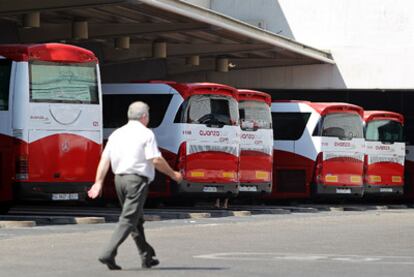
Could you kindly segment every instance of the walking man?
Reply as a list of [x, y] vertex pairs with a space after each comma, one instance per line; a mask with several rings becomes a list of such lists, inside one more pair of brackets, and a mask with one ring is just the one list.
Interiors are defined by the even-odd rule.
[[177, 182], [182, 182], [182, 174], [173, 170], [162, 156], [158, 148], [153, 132], [146, 127], [149, 122], [149, 106], [143, 102], [134, 102], [129, 106], [128, 113], [128, 123], [115, 131], [110, 135], [97, 169], [95, 183], [88, 192], [88, 196], [93, 199], [101, 196], [104, 179], [109, 168], [111, 166], [115, 176], [115, 184], [117, 195], [122, 206], [122, 210], [119, 221], [108, 245], [107, 245], [98, 260], [104, 264], [111, 270], [119, 270], [122, 268], [116, 264], [115, 259], [118, 248], [130, 233], [138, 248], [142, 263], [142, 268], [150, 268], [159, 264], [159, 262], [155, 257], [155, 250], [146, 242], [143, 225], [143, 207], [147, 196], [149, 183], [154, 179], [155, 172], [154, 168], [167, 175]]

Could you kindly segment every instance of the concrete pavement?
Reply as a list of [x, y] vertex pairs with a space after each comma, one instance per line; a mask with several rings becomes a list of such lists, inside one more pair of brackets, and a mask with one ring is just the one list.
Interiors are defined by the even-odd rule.
[[146, 223], [148, 239], [154, 246], [161, 261], [160, 266], [150, 270], [141, 270], [137, 252], [130, 238], [120, 249], [117, 261], [124, 269], [120, 272], [109, 271], [95, 259], [112, 232], [115, 224], [48, 226], [13, 229], [0, 229], [0, 276], [92, 276], [243, 276], [369, 276], [412, 276], [414, 271], [414, 211], [397, 209], [359, 212], [330, 212], [274, 215], [255, 215], [248, 217], [234, 217], [172, 220]]

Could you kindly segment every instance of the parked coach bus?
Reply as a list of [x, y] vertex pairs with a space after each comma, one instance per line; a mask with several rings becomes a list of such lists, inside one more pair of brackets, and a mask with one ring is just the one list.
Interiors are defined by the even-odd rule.
[[272, 184], [273, 148], [273, 135], [271, 113], [270, 109], [271, 101], [270, 95], [262, 92], [250, 90], [238, 90], [239, 94], [239, 108], [241, 132], [241, 136], [240, 149], [241, 149], [239, 171], [240, 186], [239, 190], [241, 195], [252, 196], [256, 194], [267, 194], [271, 192]]
[[405, 168], [404, 183], [404, 198], [410, 200], [414, 200], [414, 145], [408, 143], [406, 146]]
[[366, 151], [365, 158], [364, 171], [364, 193], [368, 195], [371, 194], [403, 194], [404, 177], [405, 144], [403, 134], [403, 129], [404, 119], [402, 115], [394, 112], [386, 111], [364, 111]]
[[75, 46], [55, 43], [29, 45], [0, 45], [0, 132], [1, 196], [2, 200], [10, 200], [14, 189], [17, 198], [28, 200], [81, 200], [85, 198], [87, 189], [92, 185], [101, 150], [102, 129], [99, 68], [97, 59], [92, 52]]
[[271, 198], [309, 198], [312, 192], [315, 196], [322, 195], [330, 195], [361, 196], [363, 192], [363, 181], [362, 183], [364, 154], [363, 121], [363, 108], [354, 105], [343, 103], [315, 103], [303, 101], [277, 101], [272, 103], [272, 112], [274, 136], [274, 149], [273, 186]]
[[[163, 155], [173, 168], [182, 172], [184, 177], [183, 183], [178, 184], [161, 174], [157, 174], [155, 180], [150, 186], [149, 197], [169, 198], [173, 195], [197, 195], [201, 196], [234, 195], [238, 193], [239, 182], [238, 177], [239, 152], [240, 134], [237, 90], [225, 85], [209, 83], [195, 83], [187, 84], [171, 82], [152, 82], [148, 83], [108, 84], [103, 84], [104, 106], [104, 138], [108, 137], [112, 131], [127, 122], [126, 114], [129, 104], [135, 101], [145, 101], [150, 107], [150, 120], [149, 127], [153, 129], [156, 136], [158, 145]], [[112, 186], [106, 185], [106, 193]]]

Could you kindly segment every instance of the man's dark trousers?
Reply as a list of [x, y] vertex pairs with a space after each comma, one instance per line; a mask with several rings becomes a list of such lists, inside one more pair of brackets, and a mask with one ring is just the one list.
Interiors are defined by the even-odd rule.
[[109, 243], [104, 250], [100, 258], [109, 259], [114, 259], [117, 253], [117, 249], [128, 236], [130, 233], [138, 248], [139, 253], [143, 261], [150, 259], [155, 255], [154, 249], [146, 242], [143, 225], [144, 221], [143, 216], [143, 208], [148, 192], [148, 182], [147, 178], [132, 174], [127, 174], [123, 175], [115, 175], [115, 185], [117, 194], [122, 207], [122, 211], [118, 223]]

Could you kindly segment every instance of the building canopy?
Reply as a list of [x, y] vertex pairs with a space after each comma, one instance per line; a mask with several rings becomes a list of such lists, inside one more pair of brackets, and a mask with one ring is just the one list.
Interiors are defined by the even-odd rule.
[[320, 50], [245, 23], [217, 12], [181, 1], [170, 0], [49, 0], [25, 1], [3, 0], [0, 4], [0, 23], [4, 29], [12, 26], [16, 32], [3, 32], [2, 43], [18, 43], [61, 42], [79, 45], [95, 51], [103, 65], [131, 63], [144, 60], [159, 59], [166, 59], [168, 66], [168, 72], [170, 75], [194, 71], [212, 71], [223, 65], [233, 70], [267, 67], [315, 64], [327, 63], [332, 65], [334, 62], [329, 52]]

